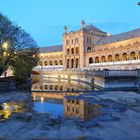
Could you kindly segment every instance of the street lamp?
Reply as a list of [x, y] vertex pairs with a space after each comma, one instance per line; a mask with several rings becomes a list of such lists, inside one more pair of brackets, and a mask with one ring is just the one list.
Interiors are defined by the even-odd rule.
[[[3, 52], [4, 59], [6, 59], [7, 56], [9, 56], [8, 50], [9, 44], [8, 42], [5, 42], [2, 44]], [[7, 77], [7, 69], [4, 73], [4, 77]]]
[[140, 6], [140, 2], [138, 2], [139, 7]]
[[7, 50], [9, 45], [8, 42], [4, 42], [2, 45], [3, 49]]

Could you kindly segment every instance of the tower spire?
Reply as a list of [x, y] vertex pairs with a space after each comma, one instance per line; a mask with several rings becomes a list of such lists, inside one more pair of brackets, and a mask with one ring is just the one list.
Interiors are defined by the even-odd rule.
[[64, 26], [64, 33], [67, 33], [67, 26]]
[[85, 21], [83, 20], [81, 21], [82, 29], [84, 29], [85, 23]]

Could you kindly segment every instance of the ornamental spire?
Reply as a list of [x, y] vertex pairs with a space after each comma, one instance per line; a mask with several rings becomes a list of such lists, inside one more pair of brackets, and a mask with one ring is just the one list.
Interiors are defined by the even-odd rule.
[[67, 33], [67, 28], [68, 27], [64, 26], [64, 33]]
[[84, 29], [85, 23], [85, 21], [83, 20], [81, 21], [82, 29]]

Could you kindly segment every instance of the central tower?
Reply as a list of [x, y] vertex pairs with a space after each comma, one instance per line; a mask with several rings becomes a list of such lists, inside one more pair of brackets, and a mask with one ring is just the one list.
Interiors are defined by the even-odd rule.
[[64, 28], [63, 41], [63, 47], [64, 59], [63, 57], [64, 64], [64, 68], [67, 69], [77, 69], [85, 67], [86, 63], [86, 53], [92, 52], [95, 45], [97, 41], [98, 41], [102, 38], [108, 35], [104, 32], [93, 26], [94, 25], [85, 26], [85, 23], [83, 19], [81, 22], [81, 29], [77, 31], [69, 32], [68, 34], [66, 25]]

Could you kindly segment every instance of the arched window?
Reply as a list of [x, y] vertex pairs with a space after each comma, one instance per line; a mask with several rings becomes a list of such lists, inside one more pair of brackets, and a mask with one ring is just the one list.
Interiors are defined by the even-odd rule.
[[47, 61], [45, 61], [44, 64], [46, 67], [48, 65]]
[[43, 64], [41, 60], [39, 63], [40, 66], [43, 66]]
[[43, 89], [43, 85], [41, 85], [39, 86], [42, 91]]
[[58, 63], [56, 59], [54, 62], [54, 65], [58, 65]]
[[87, 36], [87, 43], [89, 43], [89, 38]]
[[127, 53], [123, 53], [122, 55], [122, 59], [123, 61], [127, 61], [128, 58]]
[[77, 57], [76, 59], [76, 68], [78, 68], [79, 63], [79, 59]]
[[108, 61], [111, 62], [113, 61], [112, 56], [113, 55], [109, 55], [108, 57]]
[[74, 48], [72, 48], [71, 51], [72, 54], [74, 54]]
[[58, 86], [56, 85], [54, 88], [54, 90], [58, 90]]
[[67, 50], [67, 54], [70, 54], [70, 50], [68, 48]]
[[116, 54], [115, 57], [115, 61], [120, 61], [120, 59], [119, 56], [120, 58], [119, 54]]
[[130, 59], [132, 60], [136, 60], [136, 53], [135, 52], [131, 52], [130, 55]]
[[59, 62], [59, 65], [63, 65], [63, 61], [61, 59]]
[[99, 57], [96, 57], [95, 59], [95, 63], [99, 63]]
[[74, 42], [72, 38], [71, 43], [72, 45]]
[[59, 86], [61, 87], [58, 89], [63, 90], [63, 86]]
[[50, 85], [49, 89], [52, 90], [53, 90], [53, 85]]
[[90, 45], [92, 43], [92, 39], [90, 37]]
[[106, 62], [106, 57], [104, 56], [102, 56], [101, 59], [102, 62]]
[[75, 38], [75, 43], [78, 43], [79, 41], [79, 39], [77, 38]]
[[93, 58], [91, 56], [89, 59], [89, 64], [92, 64], [93, 62]]
[[49, 64], [50, 66], [53, 65], [52, 61], [49, 61]]
[[91, 52], [91, 47], [88, 47], [87, 50], [87, 52]]
[[48, 85], [45, 85], [44, 88], [46, 91], [48, 89]]
[[79, 54], [79, 49], [80, 48], [76, 47], [76, 54]]
[[69, 40], [66, 40], [66, 45], [69, 45]]
[[71, 59], [71, 68], [74, 68], [74, 59]]
[[69, 68], [69, 59], [67, 59], [67, 68]]

